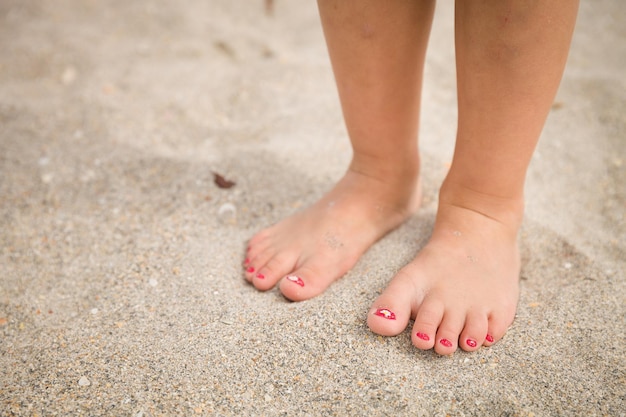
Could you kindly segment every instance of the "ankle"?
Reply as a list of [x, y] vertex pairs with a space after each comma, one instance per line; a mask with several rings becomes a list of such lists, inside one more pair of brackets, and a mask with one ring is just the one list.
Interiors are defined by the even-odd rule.
[[421, 203], [421, 185], [419, 175], [419, 161], [417, 157], [413, 161], [406, 159], [404, 161], [391, 164], [384, 160], [355, 155], [344, 177], [341, 182], [342, 186], [346, 186], [352, 190], [357, 190], [375, 201], [380, 213], [386, 212], [398, 214], [403, 220], [417, 211]]
[[470, 210], [500, 223], [516, 235], [522, 223], [524, 211], [524, 201], [523, 192], [501, 195], [489, 193], [484, 190], [477, 190], [458, 182], [454, 182], [446, 179], [441, 188], [439, 198], [439, 207], [452, 206]]
[[355, 172], [371, 178], [376, 179], [393, 186], [395, 183], [409, 185], [412, 189], [417, 185], [419, 176], [420, 166], [420, 160], [418, 152], [409, 152], [392, 158], [355, 152], [349, 167], [349, 171]]

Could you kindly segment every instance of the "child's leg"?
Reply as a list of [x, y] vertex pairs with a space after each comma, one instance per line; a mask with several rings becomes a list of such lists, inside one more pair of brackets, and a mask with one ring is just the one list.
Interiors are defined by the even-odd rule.
[[[496, 0], [479, 2], [462, 0], [456, 2], [456, 35], [459, 118], [456, 148], [451, 168], [440, 192], [439, 207], [432, 238], [416, 258], [397, 275], [383, 294], [376, 300], [368, 317], [368, 324], [374, 332], [385, 335], [395, 335], [403, 331], [411, 317], [415, 319], [411, 340], [419, 349], [433, 348], [440, 354], [453, 353], [459, 345], [463, 350], [473, 350], [501, 339], [514, 317], [518, 296], [519, 257], [516, 240], [523, 213], [523, 188], [527, 168], [561, 78], [573, 30], [578, 4], [575, 0], [537, 2]], [[381, 307], [395, 313], [395, 321], [381, 316]]]
[[316, 204], [255, 235], [250, 241], [245, 263], [246, 277], [257, 288], [263, 290], [271, 288], [279, 281], [281, 290], [288, 299], [303, 300], [319, 294], [350, 269], [369, 246], [412, 214], [419, 206], [419, 159], [417, 149], [417, 136], [423, 63], [434, 9], [434, 1], [319, 0], [319, 8], [348, 131], [353, 148], [353, 158], [347, 172], [337, 185]]

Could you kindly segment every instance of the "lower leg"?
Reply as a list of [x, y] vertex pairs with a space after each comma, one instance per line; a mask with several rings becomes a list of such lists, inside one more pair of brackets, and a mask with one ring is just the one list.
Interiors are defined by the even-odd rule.
[[267, 290], [280, 281], [280, 289], [287, 298], [294, 300], [310, 298], [322, 292], [328, 285], [348, 271], [369, 246], [408, 217], [419, 205], [417, 134], [423, 64], [434, 6], [433, 0], [418, 1], [398, 0], [381, 2], [376, 0], [319, 0], [319, 9], [347, 128], [353, 149], [353, 159], [346, 174], [332, 190], [313, 206], [257, 234], [250, 240], [246, 264], [246, 278], [258, 289]]
[[502, 1], [495, 0], [481, 3], [456, 1], [456, 35], [459, 114], [457, 141], [453, 164], [446, 182], [479, 193], [510, 199], [522, 200], [525, 176], [530, 160], [558, 87], [567, 57], [578, 6], [577, 0], [565, 0], [546, 2], [533, 2], [516, 0]]
[[[519, 258], [516, 241], [523, 214], [523, 188], [527, 168], [559, 83], [568, 51], [577, 10], [577, 2], [570, 0], [547, 2], [506, 1], [495, 0], [486, 2], [456, 1], [456, 33], [459, 118], [456, 148], [451, 169], [441, 189], [438, 212], [432, 237], [414, 261], [402, 270], [373, 305], [367, 321], [374, 332], [389, 335], [401, 333], [411, 317], [415, 319], [412, 338], [414, 344], [421, 349], [434, 348], [439, 354], [453, 353], [459, 345], [463, 350], [474, 350], [483, 345], [489, 345], [501, 338], [514, 318], [518, 295]], [[394, 312], [395, 321], [379, 315], [381, 308]]]
[[332, 1], [319, 1], [320, 12], [346, 124], [353, 149], [353, 160], [350, 166], [352, 170], [379, 177], [396, 176], [413, 186], [418, 163], [417, 139], [423, 67], [434, 7], [434, 0], [351, 1], [339, 0]]

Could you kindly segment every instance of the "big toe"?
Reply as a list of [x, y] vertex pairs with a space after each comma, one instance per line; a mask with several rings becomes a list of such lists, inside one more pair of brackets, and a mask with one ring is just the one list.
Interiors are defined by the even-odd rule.
[[407, 326], [411, 316], [411, 294], [406, 288], [402, 281], [402, 277], [400, 275], [394, 279], [380, 296], [375, 300], [370, 309], [367, 318], [368, 327], [375, 333], [385, 336], [394, 336], [403, 332]]
[[279, 285], [280, 290], [287, 299], [294, 301], [300, 301], [312, 298], [322, 293], [335, 281], [344, 275], [347, 271], [356, 261], [355, 257], [347, 256], [341, 260], [338, 260], [333, 257], [322, 254], [307, 260], [300, 266], [285, 274]]
[[314, 297], [325, 291], [328, 287], [337, 277], [331, 274], [327, 271], [321, 268], [310, 265], [305, 265], [287, 274], [280, 282], [279, 287], [282, 294], [288, 299], [292, 301], [303, 301]]

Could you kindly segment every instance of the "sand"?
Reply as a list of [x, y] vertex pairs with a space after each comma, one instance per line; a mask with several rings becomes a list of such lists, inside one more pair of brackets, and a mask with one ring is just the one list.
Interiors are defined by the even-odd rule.
[[[0, 7], [0, 415], [107, 415], [130, 416], [191, 415], [368, 415], [469, 416], [626, 415], [626, 403], [626, 218], [626, 29], [620, 0], [583, 2], [568, 66], [528, 175], [526, 220], [520, 237], [523, 251], [521, 297], [515, 322], [503, 340], [493, 347], [446, 357], [413, 349], [407, 333], [389, 339], [372, 334], [365, 324], [366, 310], [396, 271], [424, 245], [433, 223], [438, 189], [452, 155], [456, 115], [452, 3], [439, 2], [427, 61], [421, 145], [424, 163], [424, 209], [373, 247], [345, 277], [315, 300], [289, 303], [275, 290], [260, 294], [243, 280], [241, 264], [246, 240], [256, 232], [314, 201], [341, 176], [351, 154], [314, 2], [277, 1], [270, 16], [260, 2], [218, 0], [185, 2], [185, 7], [164, 1], [4, 0]], [[236, 185], [220, 189], [214, 182], [214, 171]]]

